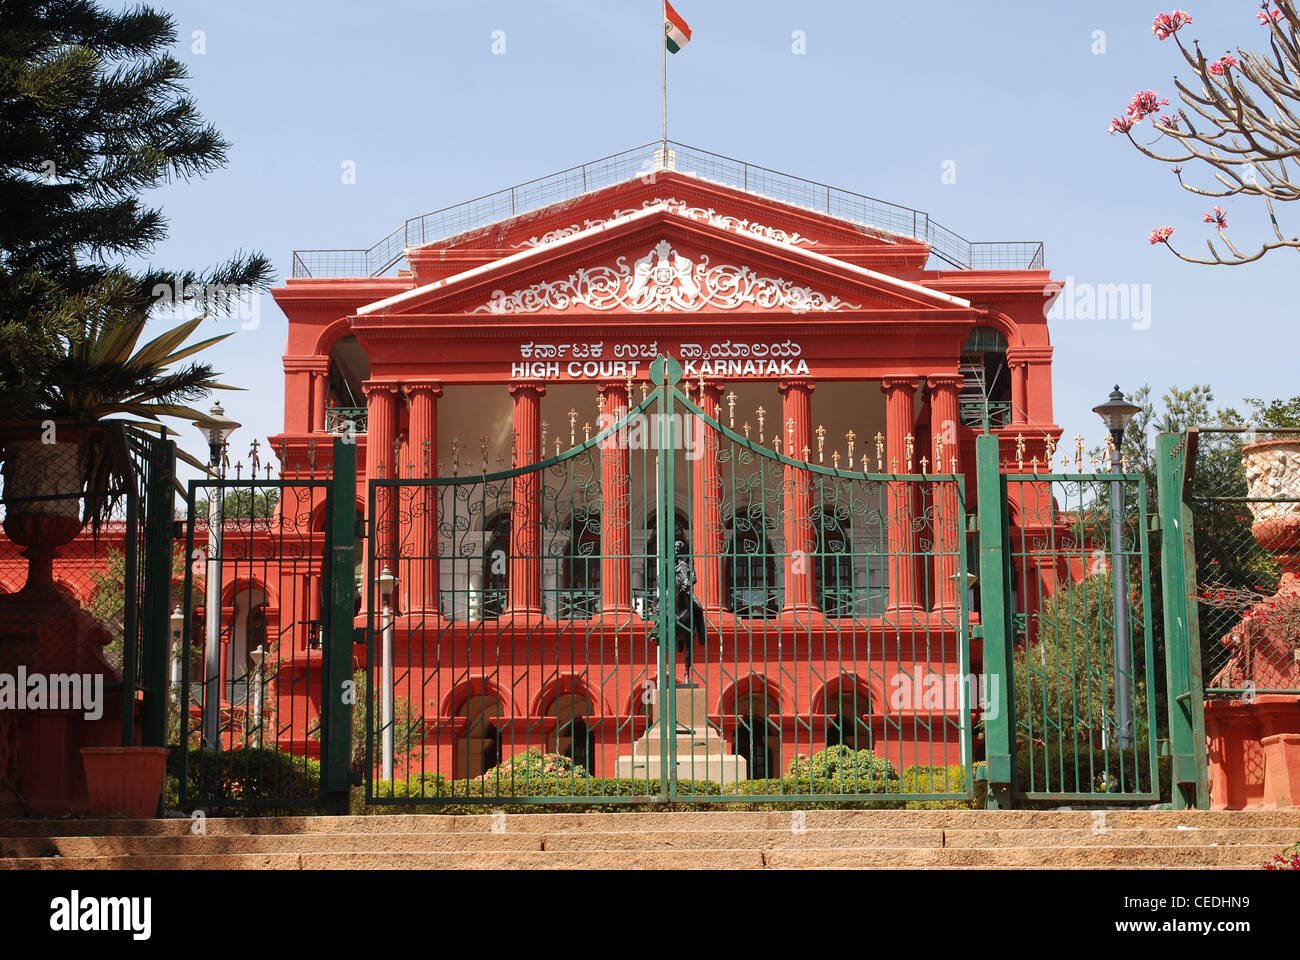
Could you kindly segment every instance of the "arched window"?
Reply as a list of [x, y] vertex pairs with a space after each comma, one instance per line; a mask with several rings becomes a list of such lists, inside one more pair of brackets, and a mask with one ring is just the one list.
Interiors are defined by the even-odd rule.
[[499, 617], [505, 609], [508, 601], [511, 522], [510, 514], [504, 512], [490, 521], [485, 531], [485, 546], [481, 576], [481, 612], [483, 617]]
[[963, 348], [959, 370], [963, 377], [959, 398], [962, 422], [971, 428], [982, 429], [987, 411], [990, 428], [1006, 426], [1012, 422], [1011, 410], [1012, 390], [1010, 371], [1006, 362], [1007, 342], [1001, 333], [989, 327], [975, 327]]
[[565, 553], [562, 572], [562, 592], [559, 605], [559, 617], [565, 618], [587, 619], [599, 613], [601, 585], [601, 549], [600, 514], [590, 513], [580, 520], [570, 522], [570, 544]]
[[834, 617], [852, 617], [855, 613], [858, 599], [854, 582], [853, 546], [850, 532], [833, 510], [825, 510], [820, 506], [813, 510], [817, 533], [816, 584], [818, 606], [826, 615]]
[[728, 541], [724, 559], [724, 591], [729, 609], [739, 616], [750, 617], [774, 617], [780, 609], [780, 595], [776, 559], [768, 540], [766, 519], [758, 506], [737, 513], [728, 527]]

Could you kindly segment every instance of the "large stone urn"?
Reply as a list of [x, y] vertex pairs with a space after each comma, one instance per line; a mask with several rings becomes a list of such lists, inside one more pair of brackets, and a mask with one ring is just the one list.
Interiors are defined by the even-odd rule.
[[[102, 675], [105, 688], [121, 677], [103, 657], [103, 646], [113, 638], [72, 596], [56, 587], [52, 571], [60, 548], [76, 537], [82, 527], [82, 479], [93, 436], [75, 423], [46, 421], [9, 427], [3, 431], [4, 533], [10, 540], [23, 546], [29, 569], [24, 587], [14, 594], [0, 595], [0, 673], [17, 676], [21, 667], [26, 675]], [[106, 694], [101, 717], [88, 720], [85, 710], [47, 708], [7, 711], [0, 724], [0, 816], [17, 813], [53, 816], [87, 812], [89, 803], [80, 747], [118, 746], [121, 742], [121, 694]]]
[[1229, 660], [1209, 683], [1216, 687], [1240, 687], [1243, 691], [1240, 701], [1206, 701], [1206, 717], [1212, 804], [1215, 809], [1253, 807], [1300, 808], [1300, 694], [1269, 692], [1300, 689], [1300, 442], [1299, 438], [1263, 441], [1242, 447], [1254, 539], [1277, 559], [1281, 574], [1277, 592], [1245, 609], [1241, 620], [1220, 641], [1232, 652]]

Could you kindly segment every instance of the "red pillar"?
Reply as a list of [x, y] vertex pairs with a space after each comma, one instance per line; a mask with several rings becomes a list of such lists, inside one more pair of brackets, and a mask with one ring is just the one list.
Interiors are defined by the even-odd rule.
[[[601, 609], [603, 614], [629, 615], [631, 610], [630, 581], [630, 463], [627, 429], [621, 429], [602, 442], [601, 463], [602, 504], [601, 515]], [[606, 384], [600, 389], [604, 397], [604, 420], [598, 427], [603, 430], [620, 422], [627, 416], [629, 404], [626, 385]]]
[[[953, 615], [957, 610], [956, 598], [965, 587], [954, 582], [959, 569], [957, 552], [964, 548], [964, 534], [958, 527], [958, 501], [956, 481], [936, 482], [934, 492], [936, 534], [934, 538], [936, 553], [934, 559], [935, 609]], [[961, 465], [957, 439], [960, 420], [958, 397], [962, 379], [961, 375], [937, 375], [926, 378], [931, 392], [930, 421], [931, 449], [929, 455], [936, 459], [935, 471], [941, 473], [960, 473]], [[941, 440], [943, 445], [941, 455], [938, 444]]]
[[1010, 360], [1009, 364], [1012, 380], [1012, 423], [1019, 424], [1029, 422], [1028, 410], [1027, 361], [1023, 360]]
[[[366, 466], [366, 479], [393, 478], [397, 419], [397, 384], [368, 381], [362, 386], [367, 399]], [[391, 571], [395, 567], [394, 548], [396, 537], [394, 504], [392, 497], [396, 488], [377, 488], [376, 495], [376, 515], [373, 526], [375, 533], [374, 555], [380, 568], [387, 565]], [[379, 575], [377, 570], [369, 573], [371, 577]], [[363, 596], [369, 592], [363, 588]]]
[[[398, 576], [406, 575], [398, 589], [408, 598], [404, 610], [437, 614], [439, 609], [438, 532], [439, 504], [437, 487], [413, 485], [403, 490], [402, 511], [410, 525], [408, 536], [411, 548], [401, 550], [406, 567]], [[437, 400], [442, 394], [442, 386], [436, 381], [408, 383], [407, 389], [410, 412], [408, 441], [409, 457], [414, 466], [413, 476], [418, 479], [433, 478], [437, 476]]]
[[328, 377], [328, 370], [311, 373], [312, 381], [312, 430], [316, 432], [324, 432], [326, 428], [326, 412]]
[[[892, 482], [887, 484], [887, 497], [888, 552], [890, 599], [888, 606], [889, 611], [909, 612], [917, 610], [916, 597], [912, 490], [909, 482]], [[914, 393], [918, 383], [914, 378], [883, 378], [881, 385], [886, 397], [886, 468], [890, 473], [903, 473], [907, 471], [907, 436], [912, 434]], [[919, 470], [918, 461], [923, 452], [914, 448], [912, 470]]]
[[[511, 548], [507, 615], [541, 617], [541, 477], [534, 470], [519, 475], [512, 480]], [[538, 383], [521, 382], [509, 385], [509, 391], [513, 398], [513, 428], [515, 433], [517, 466], [522, 467], [537, 463], [544, 458], [540, 437], [541, 401], [546, 389]]]
[[[725, 545], [721, 511], [723, 488], [719, 458], [720, 432], [696, 416], [694, 447], [688, 455], [696, 458], [692, 463], [692, 553], [697, 579], [696, 594], [709, 617], [716, 618], [722, 611], [722, 567]], [[706, 382], [700, 403], [705, 413], [716, 420], [717, 406], [721, 402], [723, 386]]]
[[[817, 543], [812, 514], [812, 491], [810, 473], [788, 465], [785, 469], [784, 501], [786, 553], [785, 562], [785, 612], [806, 614], [814, 608], [814, 568]], [[802, 459], [811, 442], [811, 395], [815, 385], [805, 381], [784, 381], [777, 384], [783, 400], [781, 431], [783, 453], [794, 459]]]

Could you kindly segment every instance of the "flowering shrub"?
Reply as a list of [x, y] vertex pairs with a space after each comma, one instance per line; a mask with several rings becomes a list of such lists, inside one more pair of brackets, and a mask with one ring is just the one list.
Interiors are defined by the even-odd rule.
[[1264, 864], [1264, 870], [1300, 870], [1300, 841], [1283, 850], [1281, 854], [1274, 855], [1272, 862]]
[[1153, 19], [1152, 32], [1161, 42], [1171, 36], [1184, 26], [1193, 22], [1192, 16], [1183, 11], [1175, 9], [1171, 14], [1159, 14]]
[[510, 758], [481, 775], [478, 779], [486, 781], [490, 779], [539, 779], [547, 776], [571, 778], [575, 777], [580, 779], [589, 776], [584, 768], [575, 765], [571, 759], [556, 753], [546, 753], [534, 748]]

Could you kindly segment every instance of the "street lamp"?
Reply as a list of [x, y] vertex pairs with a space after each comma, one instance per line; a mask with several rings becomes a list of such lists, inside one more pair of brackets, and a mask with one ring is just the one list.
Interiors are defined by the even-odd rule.
[[209, 472], [216, 482], [209, 488], [208, 551], [205, 611], [204, 691], [202, 725], [204, 745], [209, 749], [219, 749], [220, 690], [221, 551], [223, 515], [223, 490], [219, 479], [224, 476], [223, 455], [229, 437], [241, 424], [225, 416], [220, 403], [214, 403], [207, 417], [194, 421], [210, 447]]
[[181, 661], [183, 650], [181, 639], [186, 618], [179, 603], [177, 604], [169, 619], [171, 630], [171, 655], [170, 659], [171, 687], [171, 697], [178, 697], [179, 686], [182, 678]]
[[394, 743], [393, 712], [393, 673], [392, 600], [397, 580], [386, 565], [382, 570], [378, 580], [382, 603], [382, 654], [381, 673], [382, 775], [382, 779], [391, 782], [393, 777]]
[[[1122, 481], [1112, 479], [1110, 486], [1111, 539], [1115, 635], [1114, 640], [1114, 655], [1116, 675], [1116, 712], [1120, 735], [1120, 749], [1129, 749], [1135, 745], [1128, 610], [1127, 567], [1123, 551], [1123, 529], [1124, 495]], [[1123, 437], [1128, 424], [1139, 411], [1139, 407], [1125, 400], [1117, 384], [1106, 402], [1094, 408], [1113, 438], [1111, 472], [1118, 473], [1121, 467]]]
[[248, 655], [253, 665], [253, 674], [252, 679], [254, 686], [252, 700], [253, 727], [258, 730], [258, 744], [260, 748], [264, 743], [263, 732], [261, 728], [263, 703], [263, 667], [266, 651], [263, 646], [259, 645]]

